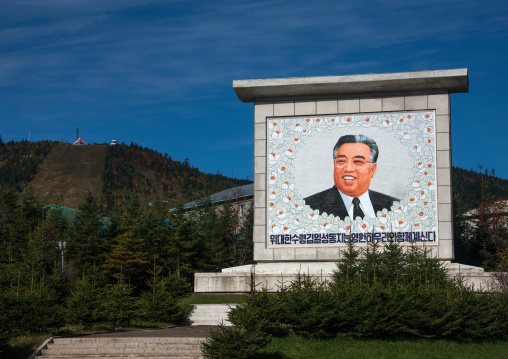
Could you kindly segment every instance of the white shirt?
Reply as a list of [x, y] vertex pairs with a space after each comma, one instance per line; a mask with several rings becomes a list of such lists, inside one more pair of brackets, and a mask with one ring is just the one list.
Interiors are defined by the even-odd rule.
[[[359, 197], [358, 196], [360, 203], [360, 207], [365, 215], [374, 218], [376, 217], [374, 209], [369, 196], [368, 191], [367, 191]], [[352, 202], [354, 198], [342, 193], [338, 190], [344, 203], [346, 209], [347, 209], [349, 217], [354, 220], [353, 214], [354, 210], [354, 206]]]

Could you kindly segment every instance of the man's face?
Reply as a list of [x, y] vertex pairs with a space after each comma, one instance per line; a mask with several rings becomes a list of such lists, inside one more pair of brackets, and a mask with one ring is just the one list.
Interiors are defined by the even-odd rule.
[[358, 197], [365, 193], [369, 188], [371, 180], [376, 172], [377, 164], [370, 164], [370, 148], [366, 144], [360, 143], [348, 143], [339, 147], [338, 151], [335, 155], [334, 166], [334, 182], [336, 187], [343, 193], [352, 197]]

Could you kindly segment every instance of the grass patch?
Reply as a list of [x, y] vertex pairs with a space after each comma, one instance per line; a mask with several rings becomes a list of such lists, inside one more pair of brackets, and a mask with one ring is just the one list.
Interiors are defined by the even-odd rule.
[[261, 359], [327, 359], [331, 358], [350, 359], [360, 358], [365, 359], [426, 359], [430, 358], [441, 359], [482, 359], [487, 358], [494, 359], [508, 358], [508, 341], [501, 341], [478, 343], [461, 343], [443, 340], [404, 340], [398, 341], [345, 339], [323, 340], [312, 340], [293, 336], [275, 339], [264, 349], [259, 351], [254, 358]]

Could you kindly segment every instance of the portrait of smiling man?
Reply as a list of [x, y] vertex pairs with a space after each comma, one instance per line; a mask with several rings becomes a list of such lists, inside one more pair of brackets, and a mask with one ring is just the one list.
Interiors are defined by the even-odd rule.
[[376, 217], [377, 212], [390, 208], [398, 199], [369, 189], [371, 181], [377, 171], [377, 161], [379, 154], [379, 149], [375, 141], [365, 135], [360, 134], [356, 135], [347, 135], [340, 137], [333, 149], [334, 183], [333, 187], [305, 198], [305, 202], [313, 209], [329, 215], [331, 214], [342, 219], [346, 217], [354, 218], [367, 216], [372, 218]]

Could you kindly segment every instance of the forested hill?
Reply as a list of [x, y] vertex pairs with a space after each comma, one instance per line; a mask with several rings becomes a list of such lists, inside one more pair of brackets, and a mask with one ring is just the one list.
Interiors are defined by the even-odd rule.
[[105, 202], [109, 208], [126, 203], [131, 194], [136, 193], [142, 202], [152, 202], [158, 200], [167, 201], [169, 206], [188, 202], [207, 194], [218, 192], [228, 188], [249, 183], [249, 180], [232, 179], [219, 174], [205, 174], [190, 165], [189, 161], [180, 162], [151, 149], [134, 144], [74, 146], [66, 143], [47, 141], [34, 142], [24, 141], [3, 143], [0, 137], [0, 190], [10, 186], [20, 193], [27, 186], [32, 188], [46, 204], [56, 203], [76, 209], [88, 190]]
[[492, 196], [502, 198], [508, 198], [508, 180], [499, 178], [495, 176], [495, 169], [490, 170], [490, 171], [479, 166], [478, 171], [464, 169], [456, 167], [452, 167], [452, 185], [453, 194], [459, 196], [462, 204], [466, 210], [470, 209], [477, 208], [482, 199]]
[[127, 197], [131, 193], [136, 193], [147, 199], [165, 198], [173, 204], [186, 203], [192, 200], [233, 187], [250, 183], [247, 179], [233, 179], [219, 174], [206, 174], [191, 166], [188, 160], [181, 162], [173, 160], [168, 154], [163, 155], [151, 149], [142, 147], [135, 144], [127, 145], [107, 146], [106, 151], [105, 165], [102, 181], [103, 186], [102, 191], [109, 204], [113, 204], [114, 199], [119, 197]]

